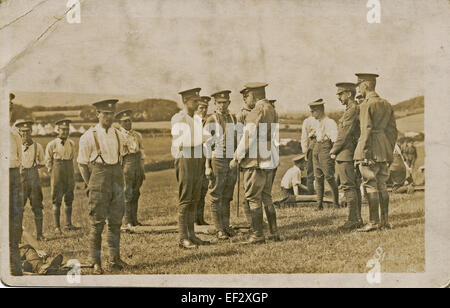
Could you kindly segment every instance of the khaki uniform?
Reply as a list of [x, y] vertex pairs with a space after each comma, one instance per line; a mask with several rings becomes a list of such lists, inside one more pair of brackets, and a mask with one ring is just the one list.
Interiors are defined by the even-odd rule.
[[72, 215], [72, 205], [74, 198], [74, 186], [75, 188], [74, 173], [73, 160], [75, 153], [75, 142], [69, 139], [64, 141], [59, 138], [56, 138], [47, 144], [45, 154], [46, 166], [51, 172], [51, 190], [54, 218], [56, 227], [60, 229], [60, 212], [62, 200], [64, 198], [65, 207], [66, 223], [67, 226], [72, 225], [71, 219]]
[[30, 203], [35, 220], [36, 232], [38, 238], [42, 236], [43, 228], [43, 196], [38, 169], [44, 165], [44, 152], [43, 147], [38, 143], [34, 142], [30, 145], [22, 145], [22, 163], [21, 178], [23, 190], [23, 205], [25, 206], [29, 199]]
[[393, 154], [398, 132], [397, 133], [396, 123], [392, 106], [385, 100], [381, 98], [374, 92], [369, 92], [364, 101], [360, 106], [360, 118], [361, 134], [355, 152], [354, 159], [360, 163], [366, 159], [374, 162], [372, 166], [360, 164], [359, 167], [363, 180], [363, 184], [367, 190], [369, 200], [370, 214], [370, 223], [379, 223], [378, 205], [381, 205], [381, 214], [382, 222], [387, 221], [389, 198], [386, 187], [386, 183], [389, 177], [388, 164], [393, 161]]
[[[200, 194], [200, 198], [196, 206], [195, 215], [195, 222], [198, 224], [203, 224], [204, 222], [204, 216], [205, 198], [208, 191], [209, 181], [206, 176], [205, 173], [205, 165], [206, 159], [204, 156], [202, 159], [202, 169], [201, 167], [202, 177], [201, 182], [202, 182]], [[202, 120], [203, 126], [205, 125], [206, 121], [207, 120]]]
[[79, 164], [90, 164], [92, 168], [88, 185], [88, 199], [90, 211], [89, 214], [90, 219], [89, 250], [90, 257], [93, 263], [101, 264], [101, 251], [102, 233], [106, 219], [108, 222], [107, 242], [109, 247], [109, 255], [113, 262], [120, 259], [120, 228], [124, 212], [124, 180], [120, 160], [124, 153], [123, 146], [125, 142], [120, 132], [115, 127], [110, 127], [107, 132], [99, 123], [81, 136], [79, 146], [79, 152], [77, 160]]
[[20, 170], [22, 159], [22, 139], [15, 128], [10, 128], [10, 150], [9, 183], [9, 233], [10, 269], [12, 275], [22, 275], [22, 268], [20, 258], [19, 245], [22, 235], [22, 225], [24, 205], [23, 202], [23, 192], [21, 183]]
[[124, 219], [126, 224], [130, 224], [134, 226], [138, 225], [137, 213], [138, 211], [138, 202], [140, 195], [140, 188], [145, 177], [145, 172], [143, 168], [145, 156], [142, 139], [142, 135], [138, 132], [133, 130], [128, 131], [122, 128], [120, 130], [122, 133], [125, 141], [124, 148], [124, 152], [122, 162], [125, 184], [124, 192], [125, 204], [125, 212]]
[[[245, 197], [249, 205], [252, 218], [252, 228], [256, 236], [260, 237], [263, 236], [263, 218], [262, 205], [266, 208], [266, 213], [271, 231], [276, 232], [276, 213], [272, 201], [273, 170], [278, 166], [278, 162], [275, 158], [274, 147], [272, 137], [271, 123], [277, 123], [277, 115], [274, 108], [267, 99], [262, 99], [256, 103], [255, 107], [248, 115], [243, 137], [240, 141], [236, 151], [235, 156], [239, 161], [244, 174], [244, 185]], [[266, 149], [262, 148], [260, 140], [267, 140]], [[261, 124], [265, 124], [267, 129], [260, 130]]]
[[[206, 134], [211, 136], [206, 143], [215, 149], [212, 151], [211, 165], [213, 172], [213, 179], [206, 196], [206, 203], [210, 206], [213, 217], [216, 230], [223, 232], [230, 227], [230, 203], [233, 198], [234, 188], [236, 181], [236, 170], [228, 168], [232, 158], [226, 157], [232, 155], [234, 153], [236, 141], [236, 132], [234, 128], [237, 122], [236, 118], [233, 114], [227, 113], [223, 114], [217, 111], [208, 118], [205, 125]], [[233, 140], [233, 144], [231, 147], [226, 144], [227, 140]], [[227, 156], [227, 147], [230, 154], [232, 154]]]
[[329, 154], [336, 154], [336, 169], [339, 179], [349, 211], [348, 222], [355, 222], [362, 221], [361, 216], [361, 196], [358, 184], [357, 175], [355, 171], [353, 158], [355, 149], [360, 135], [359, 120], [359, 107], [355, 102], [351, 101], [347, 106], [345, 111], [338, 124], [338, 136]]

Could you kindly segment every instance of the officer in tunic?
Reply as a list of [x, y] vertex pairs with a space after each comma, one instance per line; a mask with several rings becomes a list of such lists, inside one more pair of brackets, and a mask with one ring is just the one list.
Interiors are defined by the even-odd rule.
[[349, 230], [362, 227], [362, 223], [360, 202], [358, 193], [359, 189], [353, 160], [354, 152], [360, 134], [359, 121], [359, 108], [354, 99], [356, 92], [356, 84], [347, 82], [336, 83], [337, 91], [337, 95], [339, 100], [346, 108], [343, 115], [339, 121], [337, 138], [330, 152], [331, 156], [336, 162], [336, 171], [339, 177], [341, 187], [344, 192], [344, 197], [349, 211], [347, 220], [340, 229]]
[[140, 226], [137, 216], [138, 210], [138, 203], [140, 195], [140, 189], [145, 178], [145, 169], [144, 171], [145, 157], [142, 135], [138, 132], [132, 129], [132, 110], [124, 110], [117, 113], [114, 119], [118, 120], [121, 126], [119, 130], [122, 134], [124, 139], [123, 150], [122, 165], [125, 183], [124, 193], [125, 203], [125, 208], [124, 221], [125, 225], [124, 229], [129, 229], [135, 226]]
[[9, 240], [10, 262], [10, 270], [11, 274], [17, 276], [22, 275], [22, 269], [19, 249], [19, 245], [22, 235], [22, 224], [24, 204], [23, 203], [23, 192], [21, 182], [20, 170], [22, 163], [22, 139], [16, 127], [12, 125], [14, 121], [14, 113], [13, 100], [16, 96], [12, 93], [10, 93], [10, 103], [9, 107], [10, 125], [10, 144], [9, 167]]
[[225, 90], [214, 93], [210, 96], [214, 98], [216, 108], [215, 112], [207, 120], [205, 126], [205, 132], [207, 136], [211, 136], [206, 143], [208, 151], [205, 167], [205, 174], [210, 183], [206, 199], [207, 204], [210, 206], [218, 239], [224, 239], [235, 235], [230, 225], [230, 203], [233, 198], [234, 188], [236, 181], [236, 175], [237, 169], [229, 167], [236, 145], [236, 133], [235, 128], [237, 121], [235, 115], [231, 114], [228, 109], [230, 102], [230, 95], [231, 91]]
[[94, 274], [102, 274], [101, 252], [102, 234], [106, 220], [108, 221], [107, 240], [109, 248], [109, 258], [107, 264], [108, 270], [120, 270], [127, 265], [120, 257], [120, 228], [124, 212], [124, 180], [121, 165], [121, 158], [124, 153], [123, 147], [125, 141], [120, 131], [112, 126], [117, 100], [112, 99], [94, 103], [98, 120], [98, 124], [88, 130], [81, 136], [79, 144], [79, 152], [77, 160], [81, 175], [88, 188], [88, 199], [90, 210], [89, 255], [94, 268]]
[[43, 197], [38, 168], [43, 168], [45, 164], [44, 155], [44, 148], [38, 143], [33, 141], [31, 134], [33, 121], [20, 120], [16, 122], [16, 126], [19, 130], [23, 141], [22, 148], [22, 162], [21, 177], [24, 194], [23, 205], [25, 206], [29, 198], [35, 220], [36, 234], [36, 238], [38, 241], [45, 240], [43, 233]]
[[[377, 74], [360, 73], [355, 75], [358, 77], [357, 85], [359, 93], [364, 96], [365, 100], [360, 106], [360, 120], [361, 134], [355, 151], [354, 158], [359, 166], [363, 180], [363, 185], [366, 187], [369, 206], [369, 223], [357, 231], [366, 232], [381, 228], [390, 228], [388, 221], [389, 196], [387, 190], [386, 183], [389, 177], [389, 165], [393, 160], [393, 153], [398, 134], [393, 109], [390, 103], [380, 97], [375, 91]], [[381, 225], [379, 212], [381, 206]]]
[[[205, 174], [205, 165], [206, 159], [204, 156], [202, 166], [203, 167], [202, 174], [202, 184], [199, 203], [198, 201], [196, 208], [196, 212], [195, 223], [198, 225], [209, 225], [204, 219], [204, 213], [205, 199], [208, 189], [209, 181]], [[203, 128], [205, 124], [207, 119], [207, 114], [209, 103], [211, 99], [209, 96], [201, 96], [201, 100], [198, 105], [196, 113], [202, 118]]]
[[45, 160], [48, 171], [51, 175], [51, 190], [55, 228], [56, 233], [61, 234], [60, 217], [61, 204], [64, 196], [65, 209], [66, 225], [65, 229], [69, 231], [78, 229], [72, 223], [72, 205], [74, 198], [74, 189], [75, 185], [73, 160], [75, 153], [75, 144], [73, 140], [69, 139], [69, 127], [71, 120], [65, 119], [56, 122], [57, 127], [58, 137], [47, 144], [45, 152]]
[[317, 120], [313, 123], [312, 132], [315, 140], [312, 153], [313, 159], [315, 181], [318, 207], [317, 205], [317, 210], [323, 210], [324, 180], [326, 179], [331, 189], [333, 197], [333, 202], [335, 207], [339, 207], [339, 200], [338, 187], [335, 178], [335, 161], [331, 158], [330, 151], [337, 137], [337, 127], [336, 122], [325, 115], [324, 103], [322, 99], [309, 103], [312, 115]]
[[230, 163], [230, 168], [235, 168], [239, 162], [244, 174], [244, 185], [245, 197], [249, 205], [252, 221], [252, 227], [253, 231], [249, 238], [244, 244], [258, 244], [266, 242], [263, 230], [263, 205], [267, 208], [266, 213], [269, 225], [270, 233], [270, 239], [276, 240], [280, 240], [276, 220], [276, 213], [272, 201], [272, 179], [273, 171], [278, 165], [278, 158], [272, 150], [273, 143], [272, 138], [272, 124], [276, 123], [277, 118], [276, 113], [273, 107], [265, 97], [265, 87], [269, 84], [263, 83], [250, 83], [246, 85], [246, 101], [251, 101], [256, 105], [253, 109], [247, 116], [247, 123], [244, 130], [244, 136], [240, 141], [234, 155], [233, 159]]
[[203, 129], [202, 120], [195, 112], [201, 99], [199, 93], [201, 88], [194, 88], [178, 93], [181, 95], [184, 108], [172, 117], [171, 121], [173, 141], [172, 144], [172, 154], [175, 158], [175, 166], [176, 178], [179, 186], [178, 195], [179, 199], [178, 212], [178, 223], [179, 247], [185, 249], [194, 249], [201, 245], [208, 245], [210, 242], [202, 240], [196, 237], [194, 228], [195, 212], [195, 208], [199, 201], [202, 182], [198, 180], [203, 176], [202, 172], [203, 156], [203, 142], [202, 133]]

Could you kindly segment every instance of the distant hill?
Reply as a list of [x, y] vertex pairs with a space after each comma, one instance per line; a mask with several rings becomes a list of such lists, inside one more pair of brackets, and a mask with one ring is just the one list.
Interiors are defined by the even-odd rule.
[[393, 104], [393, 108], [397, 118], [400, 118], [416, 114], [424, 113], [424, 96], [417, 96], [419, 97], [412, 98], [398, 103], [394, 105]]

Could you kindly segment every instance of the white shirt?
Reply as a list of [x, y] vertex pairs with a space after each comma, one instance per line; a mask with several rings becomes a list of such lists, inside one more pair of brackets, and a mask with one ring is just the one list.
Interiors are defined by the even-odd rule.
[[294, 186], [302, 184], [301, 183], [302, 173], [301, 169], [297, 166], [295, 165], [286, 171], [281, 181], [281, 187], [286, 189], [290, 189]]
[[301, 142], [302, 152], [306, 153], [307, 149], [308, 151], [309, 137], [310, 137], [315, 134], [315, 132], [314, 128], [318, 126], [317, 120], [314, 117], [310, 116], [303, 121], [302, 125]]
[[[80, 164], [87, 164], [94, 161], [98, 163], [103, 163], [102, 159], [98, 155], [93, 132], [96, 131], [98, 141], [101, 152], [101, 156], [106, 164], [115, 164], [119, 163], [119, 150], [122, 156], [124, 152], [123, 146], [125, 142], [123, 135], [119, 130], [113, 127], [110, 127], [107, 132], [100, 124], [98, 124], [85, 132], [81, 137], [79, 143], [79, 151], [77, 161]], [[118, 145], [117, 138], [119, 138], [120, 145]]]
[[123, 135], [124, 139], [124, 151], [123, 155], [132, 154], [140, 152], [141, 154], [141, 159], [145, 159], [144, 149], [142, 140], [142, 136], [139, 132], [132, 130], [128, 131], [122, 127], [121, 126], [120, 131]]
[[9, 168], [18, 168], [21, 166], [22, 158], [22, 139], [18, 132], [15, 128], [11, 127], [10, 130], [10, 157], [9, 161], [10, 165]]
[[[43, 147], [39, 143], [33, 142], [31, 145], [27, 146], [23, 144], [22, 145], [22, 167], [26, 169], [37, 165], [43, 166], [45, 164], [44, 155], [44, 151]], [[35, 148], [37, 152], [35, 156]], [[36, 162], [36, 163], [34, 166], [34, 162]]]
[[201, 146], [205, 140], [203, 140], [203, 127], [202, 118], [196, 114], [192, 117], [189, 115], [185, 109], [184, 109], [174, 115], [171, 120], [171, 125], [172, 129], [171, 132], [173, 137], [172, 144], [172, 154], [174, 157], [178, 157], [180, 149], [180, 147], [192, 147]]
[[337, 129], [337, 125], [335, 121], [325, 116], [325, 117], [319, 120], [316, 120], [315, 124], [313, 127], [314, 132], [315, 130], [316, 136], [316, 140], [319, 142], [323, 141], [330, 140], [334, 143], [336, 141], [338, 132]]

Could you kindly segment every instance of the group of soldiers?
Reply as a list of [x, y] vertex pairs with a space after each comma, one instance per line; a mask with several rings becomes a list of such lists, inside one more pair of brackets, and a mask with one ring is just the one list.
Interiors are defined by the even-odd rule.
[[[181, 249], [192, 249], [213, 243], [196, 237], [194, 226], [207, 224], [204, 219], [205, 203], [211, 210], [217, 240], [225, 240], [236, 235], [230, 223], [230, 206], [237, 180], [242, 174], [245, 199], [242, 205], [250, 228], [249, 236], [242, 244], [260, 244], [266, 241], [263, 227], [265, 211], [270, 233], [267, 239], [281, 241], [277, 226], [276, 212], [272, 199], [272, 188], [278, 165], [277, 123], [278, 117], [273, 100], [266, 99], [266, 83], [247, 83], [240, 92], [244, 103], [237, 116], [229, 111], [231, 91], [225, 90], [213, 93], [210, 97], [200, 95], [200, 87], [180, 92], [184, 108], [172, 117], [172, 153], [175, 157], [175, 173], [178, 186], [178, 244]], [[341, 227], [350, 230], [369, 231], [381, 228], [389, 228], [388, 218], [389, 196], [385, 188], [397, 135], [396, 125], [392, 106], [375, 92], [376, 74], [357, 74], [357, 83], [336, 83], [338, 98], [346, 109], [338, 125], [326, 115], [322, 98], [309, 103], [312, 116], [304, 121], [302, 129], [302, 147], [307, 167], [308, 179], [304, 188], [317, 196], [317, 209], [323, 210], [324, 180], [330, 185], [335, 206], [339, 206], [338, 184], [335, 179], [335, 168], [349, 209], [348, 221]], [[131, 110], [116, 113], [116, 99], [93, 103], [97, 111], [98, 124], [86, 131], [80, 138], [77, 162], [81, 176], [86, 183], [90, 217], [89, 252], [94, 274], [102, 274], [101, 250], [102, 232], [107, 221], [107, 241], [109, 248], [108, 269], [119, 270], [128, 265], [120, 258], [120, 230], [139, 225], [137, 213], [140, 186], [145, 178], [142, 136], [132, 129]], [[20, 254], [17, 248], [21, 240], [23, 208], [29, 197], [35, 218], [37, 239], [42, 241], [42, 191], [40, 187], [38, 169], [46, 165], [51, 173], [51, 185], [55, 231], [60, 234], [60, 208], [64, 197], [67, 230], [76, 230], [71, 221], [74, 184], [73, 164], [75, 144], [68, 136], [70, 120], [58, 121], [58, 138], [50, 142], [45, 150], [31, 138], [31, 121], [18, 121], [11, 131], [10, 188], [10, 241], [12, 274], [20, 274]], [[368, 224], [363, 225], [361, 214], [361, 195], [358, 182], [360, 178], [367, 192], [370, 216]], [[207, 115], [209, 103], [213, 98], [215, 109], [213, 114]], [[361, 104], [355, 101], [357, 89], [361, 96]], [[120, 122], [120, 129], [112, 126], [114, 119]], [[187, 129], [189, 133], [175, 128], [180, 125]], [[201, 138], [196, 138], [199, 127]]]
[[[77, 161], [80, 173], [85, 183], [89, 206], [90, 229], [89, 236], [89, 253], [95, 274], [102, 274], [101, 253], [102, 232], [107, 219], [108, 222], [107, 242], [109, 247], [109, 258], [107, 264], [110, 269], [122, 269], [126, 264], [120, 259], [120, 230], [140, 225], [137, 218], [139, 191], [145, 177], [144, 166], [145, 156], [141, 134], [132, 129], [131, 116], [133, 111], [127, 110], [116, 113], [116, 104], [118, 100], [105, 100], [93, 104], [96, 108], [99, 123], [87, 131], [80, 138]], [[45, 240], [43, 233], [43, 198], [38, 169], [46, 167], [51, 175], [51, 195], [55, 228], [55, 234], [62, 234], [60, 219], [61, 205], [64, 198], [66, 224], [64, 230], [69, 231], [79, 230], [72, 223], [72, 204], [74, 200], [74, 189], [75, 185], [74, 172], [75, 142], [69, 138], [69, 130], [70, 120], [65, 119], [56, 122], [58, 137], [48, 143], [44, 152], [43, 147], [32, 139], [31, 132], [33, 121], [17, 120], [10, 130], [11, 146], [10, 171], [10, 258], [12, 275], [20, 275], [30, 253], [21, 253], [20, 246], [23, 230], [22, 224], [24, 207], [29, 199], [35, 220], [37, 242]], [[12, 95], [10, 99], [10, 119], [13, 117]], [[114, 118], [120, 123], [120, 129], [112, 126]], [[36, 247], [33, 251], [40, 251]]]

